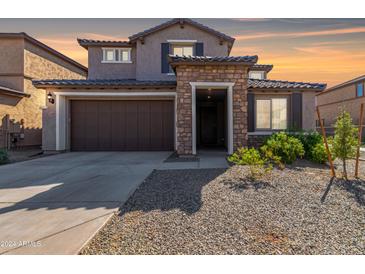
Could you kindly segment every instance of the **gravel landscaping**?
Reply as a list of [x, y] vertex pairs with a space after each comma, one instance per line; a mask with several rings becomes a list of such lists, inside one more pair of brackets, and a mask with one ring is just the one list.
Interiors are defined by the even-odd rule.
[[[171, 170], [153, 172], [122, 208], [120, 214], [114, 216], [87, 246], [82, 250], [81, 254], [365, 254], [365, 162], [361, 162], [361, 179], [345, 182], [340, 179], [330, 180], [328, 169], [321, 166], [316, 166], [304, 161], [298, 161], [295, 165], [282, 171], [275, 169], [258, 181], [252, 182], [246, 180], [247, 168], [243, 166], [234, 166], [227, 170], [223, 169]], [[350, 162], [349, 173], [353, 173], [353, 164]]]

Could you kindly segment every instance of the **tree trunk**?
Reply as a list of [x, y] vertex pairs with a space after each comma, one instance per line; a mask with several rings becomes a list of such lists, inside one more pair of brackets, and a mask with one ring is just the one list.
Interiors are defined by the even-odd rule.
[[343, 175], [346, 181], [348, 180], [347, 175], [346, 161], [347, 160], [343, 159]]

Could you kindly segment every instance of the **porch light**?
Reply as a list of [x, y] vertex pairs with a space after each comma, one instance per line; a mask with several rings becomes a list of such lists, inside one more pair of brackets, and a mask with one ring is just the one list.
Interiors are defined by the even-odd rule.
[[52, 104], [54, 104], [55, 101], [51, 93], [49, 92], [47, 95], [48, 102]]

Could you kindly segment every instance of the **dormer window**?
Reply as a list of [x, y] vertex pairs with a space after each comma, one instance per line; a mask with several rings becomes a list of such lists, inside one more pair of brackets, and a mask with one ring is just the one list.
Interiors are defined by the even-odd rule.
[[261, 79], [259, 80], [265, 79], [265, 72], [261, 71], [250, 71], [249, 74], [249, 78], [252, 79]]
[[103, 52], [102, 63], [130, 63], [132, 62], [131, 57], [131, 48], [102, 48]]

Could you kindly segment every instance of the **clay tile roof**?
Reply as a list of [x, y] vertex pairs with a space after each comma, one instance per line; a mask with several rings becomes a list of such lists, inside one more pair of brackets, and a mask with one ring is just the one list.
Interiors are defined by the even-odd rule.
[[249, 69], [252, 71], [264, 71], [269, 72], [273, 69], [273, 65], [261, 64], [256, 64]]
[[266, 80], [258, 79], [249, 79], [248, 82], [248, 88], [251, 89], [304, 89], [320, 91], [324, 90], [326, 88], [326, 84], [318, 83], [293, 82], [288, 81], [274, 80], [264, 79]]
[[130, 43], [127, 41], [120, 41], [114, 40], [116, 41], [106, 40], [101, 40], [85, 39], [77, 38], [77, 40], [80, 46], [84, 47], [86, 49], [90, 46], [96, 45], [101, 46], [130, 46]]
[[63, 80], [59, 79], [50, 79], [46, 80], [33, 80], [33, 85], [37, 87], [52, 87], [50, 86], [57, 87], [87, 87], [117, 87], [140, 86], [176, 86], [176, 81], [155, 81], [151, 80], [147, 81], [141, 81], [133, 79], [104, 79], [90, 80], [68, 79]]
[[182, 24], [186, 23], [212, 34], [224, 40], [228, 41], [232, 43], [235, 41], [235, 38], [229, 36], [225, 34], [199, 23], [190, 19], [184, 18], [177, 18], [170, 20], [154, 27], [148, 29], [133, 35], [129, 37], [130, 41], [136, 40], [137, 39], [148, 35], [160, 30], [168, 27], [175, 24]]
[[181, 63], [192, 63], [196, 64], [203, 63], [201, 64], [212, 63], [225, 63], [236, 64], [234, 63], [241, 64], [241, 63], [248, 64], [252, 64], [252, 65], [256, 63], [258, 59], [258, 56], [216, 56], [212, 57], [208, 56], [185, 56], [169, 55], [169, 59], [170, 63], [174, 64]]

